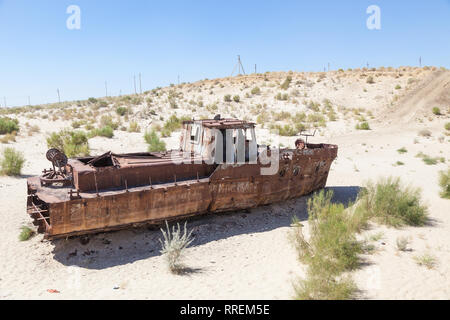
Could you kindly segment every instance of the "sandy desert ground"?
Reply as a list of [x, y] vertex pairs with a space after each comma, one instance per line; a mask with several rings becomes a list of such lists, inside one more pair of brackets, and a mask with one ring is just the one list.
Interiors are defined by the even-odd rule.
[[[430, 224], [421, 228], [406, 227], [398, 229], [374, 225], [361, 236], [373, 239], [377, 251], [364, 257], [366, 263], [353, 274], [362, 299], [450, 299], [450, 201], [439, 198], [438, 171], [447, 169], [450, 158], [449, 135], [444, 126], [450, 119], [450, 72], [444, 69], [403, 67], [368, 70], [335, 71], [324, 73], [281, 72], [202, 81], [148, 91], [141, 96], [126, 120], [121, 120], [125, 127], [131, 120], [139, 123], [142, 131], [134, 133], [118, 130], [112, 139], [97, 137], [90, 140], [91, 153], [143, 151], [147, 148], [142, 132], [153, 125], [162, 124], [173, 114], [208, 118], [219, 112], [223, 116], [241, 118], [258, 122], [257, 135], [259, 143], [292, 147], [296, 137], [280, 137], [268, 126], [272, 123], [287, 124], [293, 120], [280, 112], [315, 114], [323, 114], [326, 125], [315, 123], [318, 133], [309, 141], [339, 144], [339, 153], [330, 173], [327, 186], [334, 191], [336, 199], [343, 202], [354, 200], [360, 187], [369, 179], [388, 176], [399, 176], [405, 183], [422, 188], [423, 201], [429, 206]], [[109, 113], [116, 119], [115, 108], [123, 102], [118, 98], [103, 98], [109, 105], [97, 111], [85, 102], [66, 103], [62, 106], [44, 106], [38, 109], [29, 108], [8, 116], [17, 117], [22, 128], [14, 143], [0, 145], [0, 150], [9, 145], [23, 152], [27, 160], [20, 178], [0, 176], [0, 299], [292, 299], [294, 292], [292, 284], [305, 271], [287, 237], [292, 217], [296, 215], [307, 224], [306, 197], [245, 212], [240, 211], [188, 220], [188, 227], [194, 230], [195, 240], [186, 252], [186, 263], [193, 271], [186, 275], [173, 275], [169, 273], [160, 253], [161, 232], [156, 229], [141, 228], [91, 236], [88, 244], [83, 245], [78, 238], [50, 242], [37, 235], [28, 241], [20, 242], [18, 236], [22, 225], [32, 225], [26, 213], [26, 177], [37, 175], [50, 165], [44, 155], [47, 149], [46, 138], [51, 132], [70, 127], [74, 120], [91, 120]], [[415, 263], [414, 256], [429, 254], [436, 258], [436, 267], [428, 269]], [[396, 239], [400, 236], [410, 237], [410, 251], [400, 252], [396, 249]], [[435, 165], [427, 165], [415, 155], [419, 152], [444, 159]], [[169, 148], [176, 148], [180, 132], [174, 132], [171, 137], [164, 138]], [[371, 130], [356, 130], [355, 125], [364, 120], [369, 122]], [[224, 102], [225, 94], [240, 95], [240, 102]], [[293, 77], [288, 90], [279, 87], [288, 76]], [[279, 93], [288, 93], [287, 101], [273, 98]], [[436, 106], [440, 107], [442, 115], [434, 115], [431, 110]], [[40, 132], [27, 134], [32, 126], [39, 126]], [[258, 85], [260, 94], [252, 94], [251, 90]], [[403, 155], [396, 151], [403, 147], [409, 151]], [[430, 130], [429, 137], [419, 133], [423, 130]], [[47, 289], [55, 289], [60, 293], [49, 293]], [[373, 77], [374, 83], [368, 83], [368, 77]]]

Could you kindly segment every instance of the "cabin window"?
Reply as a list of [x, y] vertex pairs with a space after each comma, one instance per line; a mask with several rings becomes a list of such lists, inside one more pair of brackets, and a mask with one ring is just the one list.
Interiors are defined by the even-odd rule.
[[200, 132], [200, 127], [197, 125], [193, 125], [191, 128], [191, 143], [199, 144]]

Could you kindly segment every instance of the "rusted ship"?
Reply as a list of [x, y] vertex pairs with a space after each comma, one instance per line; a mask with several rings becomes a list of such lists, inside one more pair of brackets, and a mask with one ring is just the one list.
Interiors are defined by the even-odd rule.
[[222, 119], [218, 117], [213, 120], [184, 121], [179, 150], [125, 154], [106, 153], [100, 156], [69, 159], [59, 150], [52, 149], [47, 152], [47, 158], [54, 165], [40, 176], [29, 178], [27, 182], [28, 190], [27, 211], [33, 217], [39, 231], [49, 239], [115, 230], [146, 224], [158, 224], [162, 222], [209, 213], [247, 209], [305, 195], [325, 187], [332, 161], [336, 158], [338, 149], [337, 145], [304, 143], [294, 149], [272, 149], [257, 144], [254, 123], [233, 119]]

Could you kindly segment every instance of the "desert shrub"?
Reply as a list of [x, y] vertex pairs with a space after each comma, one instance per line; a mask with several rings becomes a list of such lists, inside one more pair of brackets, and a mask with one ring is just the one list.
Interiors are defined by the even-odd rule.
[[449, 122], [445, 124], [445, 129], [449, 131], [450, 131], [450, 122]]
[[114, 135], [114, 129], [107, 125], [101, 128], [95, 128], [91, 130], [88, 134], [88, 137], [91, 138], [99, 136], [108, 138], [112, 138]]
[[292, 78], [291, 76], [287, 76], [287, 77], [283, 83], [281, 84], [280, 88], [284, 90], [287, 90], [289, 88], [291, 81], [292, 83]]
[[370, 126], [368, 122], [365, 121], [365, 122], [358, 123], [355, 128], [358, 130], [370, 130]]
[[90, 97], [88, 100], [89, 103], [93, 104], [97, 103], [98, 100], [96, 98]]
[[407, 251], [407, 247], [409, 243], [409, 241], [407, 237], [398, 237], [396, 240], [396, 245], [398, 250], [401, 251]]
[[432, 111], [434, 115], [441, 115], [441, 113], [440, 108], [436, 107], [433, 107]]
[[277, 100], [283, 101], [287, 101], [289, 99], [289, 95], [286, 93], [283, 94], [279, 93], [275, 96], [276, 101]]
[[255, 87], [251, 90], [251, 94], [255, 95], [259, 95], [261, 92], [260, 88], [259, 87]]
[[439, 185], [441, 189], [440, 197], [447, 199], [450, 199], [450, 167], [446, 172], [444, 171], [440, 171], [439, 174]]
[[358, 196], [358, 204], [356, 208], [357, 213], [373, 218], [380, 222], [391, 226], [398, 227], [403, 225], [420, 226], [424, 225], [427, 220], [427, 207], [421, 203], [421, 198], [420, 189], [416, 189], [402, 186], [399, 178], [394, 178], [390, 177], [385, 179], [380, 179], [377, 183], [369, 182]]
[[432, 134], [430, 130], [426, 129], [421, 129], [423, 130], [420, 130], [418, 134], [419, 134], [419, 136], [427, 137], [431, 137]]
[[17, 132], [19, 131], [19, 127], [18, 123], [19, 123], [17, 119], [13, 119], [6, 117], [4, 118], [0, 118], [0, 135], [14, 133], [12, 132]]
[[403, 154], [408, 152], [406, 148], [404, 147], [401, 148], [397, 150], [398, 153]]
[[356, 288], [351, 279], [339, 277], [342, 273], [357, 268], [360, 263], [359, 255], [363, 249], [362, 244], [357, 240], [355, 235], [357, 230], [351, 213], [341, 204], [335, 204], [331, 202], [333, 192], [326, 192], [322, 190], [308, 200], [308, 207], [310, 234], [308, 242], [304, 237], [301, 224], [294, 221], [294, 228], [290, 234], [290, 238], [297, 250], [300, 261], [307, 264], [307, 279], [301, 280], [295, 287], [297, 299], [350, 299], [355, 292]]
[[12, 148], [5, 148], [2, 153], [2, 157], [0, 161], [1, 174], [12, 176], [20, 176], [22, 168], [25, 162], [23, 154], [19, 152]]
[[167, 230], [160, 229], [163, 234], [164, 241], [160, 241], [162, 245], [162, 249], [160, 252], [164, 255], [170, 271], [173, 273], [179, 273], [183, 271], [184, 267], [182, 262], [184, 250], [193, 242], [192, 231], [187, 232], [187, 223], [185, 223], [183, 231], [177, 222], [177, 227], [173, 226], [171, 231], [168, 224], [166, 220], [166, 226]]
[[16, 140], [17, 133], [18, 132], [14, 131], [11, 133], [6, 134], [1, 137], [0, 138], [0, 143], [5, 144], [7, 144], [11, 142], [15, 142]]
[[120, 106], [116, 108], [116, 113], [121, 116], [124, 116], [127, 112], [128, 109], [126, 107]]
[[120, 124], [119, 122], [114, 122], [111, 116], [105, 115], [101, 117], [100, 122], [101, 126], [104, 127], [109, 127], [113, 129], [113, 130], [117, 130]]
[[426, 253], [419, 256], [415, 256], [414, 259], [416, 263], [420, 266], [424, 266], [428, 269], [432, 269], [436, 266], [437, 262], [437, 258], [432, 255], [428, 253]]
[[271, 125], [271, 130], [281, 136], [295, 136], [298, 132], [295, 128], [290, 125], [281, 125], [277, 124], [275, 125]]
[[48, 148], [55, 148], [65, 153], [69, 157], [84, 156], [89, 155], [90, 150], [89, 149], [88, 138], [86, 134], [82, 131], [75, 131], [63, 130], [57, 133], [52, 133], [47, 139], [47, 144]]
[[395, 89], [398, 90], [402, 89], [401, 88], [401, 86], [400, 85], [396, 85]]
[[321, 277], [312, 275], [307, 277], [307, 279], [299, 281], [298, 283], [294, 284], [295, 298], [299, 300], [347, 300], [352, 299], [357, 291], [357, 288], [354, 282], [350, 278], [336, 279], [332, 277]]
[[235, 95], [234, 97], [233, 95], [233, 101], [237, 103], [241, 102], [240, 101], [240, 96], [239, 95]]
[[132, 121], [129, 126], [128, 131], [129, 132], [140, 132], [140, 128], [137, 122], [136, 121]]
[[162, 129], [162, 136], [165, 137], [169, 137], [172, 133], [172, 132], [177, 130], [181, 128], [182, 126], [183, 121], [187, 120], [191, 120], [190, 119], [189, 117], [183, 117], [179, 118], [175, 115], [172, 115], [165, 123]]
[[19, 235], [19, 240], [22, 241], [26, 241], [30, 239], [35, 233], [32, 229], [26, 226], [22, 226], [21, 229], [21, 231]]
[[231, 99], [231, 95], [228, 94], [224, 96], [224, 101], [227, 102], [231, 102], [232, 100]]
[[148, 147], [148, 151], [151, 152], [159, 152], [164, 151], [166, 150], [166, 146], [165, 142], [160, 139], [157, 134], [155, 130], [150, 131], [152, 132], [146, 132], [144, 136], [144, 138], [146, 142], [149, 146]]
[[366, 81], [368, 84], [374, 84], [375, 82], [372, 76], [369, 76]]

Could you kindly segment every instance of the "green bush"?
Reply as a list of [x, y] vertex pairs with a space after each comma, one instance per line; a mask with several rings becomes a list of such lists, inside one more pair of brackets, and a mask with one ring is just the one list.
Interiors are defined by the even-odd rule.
[[291, 76], [287, 76], [287, 77], [283, 83], [281, 84], [280, 88], [284, 90], [287, 90], [289, 88], [291, 81], [292, 83], [292, 78]]
[[163, 137], [167, 137], [171, 136], [172, 132], [177, 130], [181, 128], [182, 126], [183, 121], [186, 121], [191, 119], [188, 117], [183, 117], [179, 118], [175, 115], [172, 115], [165, 123], [162, 129], [162, 135]]
[[117, 130], [120, 124], [119, 122], [114, 122], [111, 116], [105, 115], [106, 116], [102, 116], [100, 120], [100, 123], [102, 127], [107, 127], [107, 126], [112, 128], [113, 130]]
[[239, 95], [235, 95], [234, 97], [233, 95], [233, 101], [237, 103], [241, 102], [240, 101], [240, 96]]
[[380, 222], [391, 226], [398, 227], [403, 225], [420, 226], [424, 225], [427, 220], [427, 207], [421, 203], [421, 197], [420, 190], [408, 187], [403, 187], [400, 182], [399, 178], [391, 178], [382, 179], [375, 184], [371, 182], [367, 183], [366, 187], [362, 190], [358, 196], [358, 204], [356, 208], [357, 212], [369, 218], [374, 218]]
[[125, 107], [117, 107], [116, 109], [116, 113], [121, 116], [124, 116], [127, 112], [128, 109]]
[[449, 131], [450, 131], [450, 122], [449, 122], [445, 124], [445, 129]]
[[260, 88], [259, 87], [255, 87], [251, 90], [251, 94], [255, 95], [259, 95], [261, 92]]
[[148, 151], [151, 152], [159, 152], [166, 151], [166, 146], [165, 142], [160, 139], [157, 134], [155, 130], [152, 130], [150, 133], [148, 132], [145, 133], [144, 138], [146, 142], [149, 146], [148, 147]]
[[358, 267], [360, 263], [359, 254], [363, 252], [363, 246], [355, 237], [357, 229], [352, 216], [343, 204], [335, 204], [331, 202], [333, 192], [326, 192], [322, 190], [308, 200], [308, 207], [310, 234], [308, 242], [304, 237], [301, 224], [294, 220], [294, 228], [290, 235], [290, 239], [296, 247], [300, 260], [307, 265], [307, 278], [295, 285], [296, 299], [311, 299], [315, 300], [334, 299], [351, 299], [357, 290], [351, 279], [339, 276], [344, 272], [352, 270]]
[[63, 130], [57, 133], [52, 133], [47, 139], [47, 144], [48, 148], [55, 148], [65, 153], [69, 157], [85, 156], [89, 155], [90, 150], [89, 149], [88, 138], [86, 134], [82, 131], [75, 131]]
[[441, 112], [439, 108], [437, 107], [433, 107], [432, 111], [434, 115], [441, 115]]
[[401, 148], [397, 150], [398, 153], [403, 154], [408, 152], [406, 148], [404, 147]]
[[355, 128], [358, 130], [370, 130], [370, 126], [368, 122], [363, 122], [358, 124], [357, 124]]
[[228, 94], [224, 96], [224, 101], [227, 102], [231, 102], [232, 100], [231, 99], [231, 95]]
[[441, 187], [441, 191], [440, 195], [441, 197], [446, 199], [450, 199], [450, 167], [446, 172], [444, 171], [439, 172], [439, 186]]
[[114, 135], [114, 129], [107, 125], [101, 128], [93, 129], [89, 132], [88, 137], [91, 138], [98, 136], [109, 138], [112, 138]]
[[140, 132], [141, 129], [140, 128], [137, 122], [133, 121], [132, 121], [129, 126], [128, 131], [129, 132]]
[[19, 152], [12, 148], [8, 147], [3, 150], [2, 155], [1, 162], [0, 160], [1, 173], [10, 176], [20, 176], [22, 168], [25, 162], [23, 154]]
[[366, 81], [368, 84], [374, 84], [375, 82], [372, 76], [369, 76]]
[[7, 117], [3, 118], [0, 118], [0, 135], [7, 134], [14, 132], [18, 132], [19, 130], [18, 120], [17, 119], [13, 119]]
[[21, 229], [21, 231], [19, 235], [19, 240], [22, 241], [26, 241], [30, 239], [35, 233], [32, 229], [26, 226], [22, 226]]

